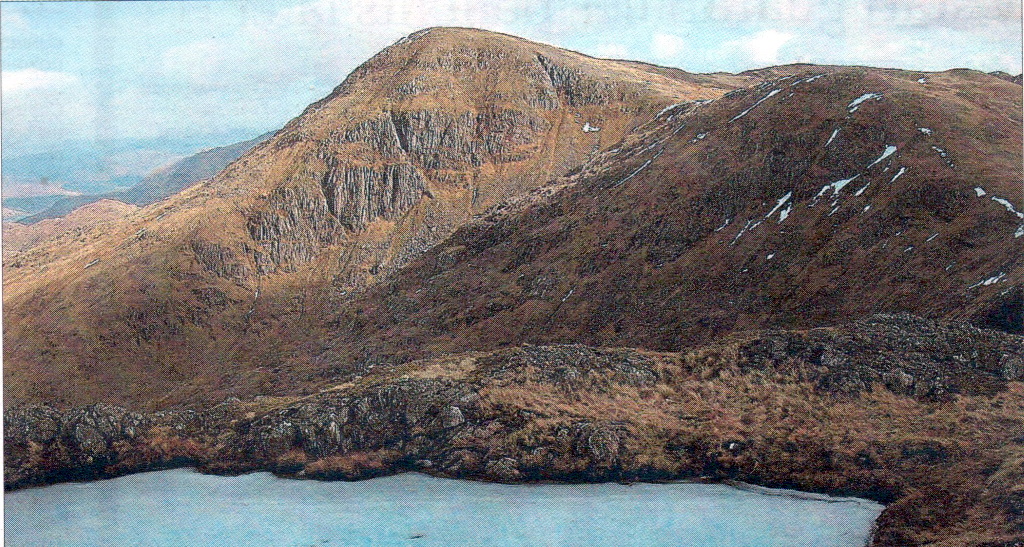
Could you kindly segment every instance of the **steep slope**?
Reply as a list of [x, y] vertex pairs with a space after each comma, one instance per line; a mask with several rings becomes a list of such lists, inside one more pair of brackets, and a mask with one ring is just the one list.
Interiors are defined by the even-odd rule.
[[71, 238], [61, 238], [25, 253], [4, 274], [6, 404], [36, 400], [164, 405], [187, 402], [167, 394], [189, 383], [201, 401], [220, 400], [224, 388], [256, 390], [297, 343], [316, 338], [325, 326], [318, 322], [329, 310], [310, 306], [374, 283], [440, 241], [479, 212], [569, 172], [607, 148], [671, 103], [719, 97], [743, 77], [688, 79], [688, 75], [640, 64], [600, 60], [505, 35], [465, 29], [428, 29], [394, 44], [354, 71], [336, 90], [215, 177], [112, 225]]
[[981, 73], [961, 70], [930, 74], [876, 69], [818, 67], [795, 76], [782, 76], [785, 68], [769, 71], [777, 78], [706, 104], [687, 104], [669, 110], [584, 169], [528, 199], [494, 210], [456, 233], [386, 283], [358, 297], [324, 305], [336, 309], [334, 341], [313, 361], [339, 372], [455, 351], [490, 349], [525, 342], [639, 346], [663, 351], [712, 340], [726, 333], [766, 327], [812, 327], [881, 312], [905, 311], [936, 318], [966, 319], [1019, 334], [1024, 327], [1021, 285], [1024, 269], [1024, 200], [1021, 190], [1021, 94], [1018, 86]]
[[49, 219], [29, 225], [18, 223], [3, 223], [3, 260], [5, 265], [11, 260], [16, 260], [16, 256], [28, 249], [56, 236], [69, 232], [81, 233], [95, 225], [120, 219], [138, 209], [136, 206], [109, 199], [102, 199], [79, 208], [62, 218]]
[[181, 191], [200, 181], [214, 176], [235, 160], [258, 144], [270, 138], [274, 132], [270, 132], [253, 139], [225, 146], [211, 148], [179, 160], [154, 171], [136, 185], [126, 190], [103, 194], [62, 197], [43, 211], [22, 219], [21, 224], [31, 224], [53, 218], [63, 217], [78, 208], [103, 199], [119, 201], [140, 206], [148, 205]]

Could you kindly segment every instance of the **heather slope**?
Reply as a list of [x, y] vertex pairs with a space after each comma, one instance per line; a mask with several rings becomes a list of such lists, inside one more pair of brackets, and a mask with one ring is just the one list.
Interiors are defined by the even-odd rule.
[[966, 319], [1012, 332], [1021, 332], [1024, 219], [1021, 189], [1021, 99], [1018, 86], [982, 73], [961, 70], [930, 74], [880, 69], [817, 67], [794, 76], [782, 76], [704, 104], [690, 104], [667, 110], [608, 153], [548, 189], [480, 217], [379, 287], [334, 306], [339, 309], [333, 341], [318, 360], [342, 368], [470, 349], [489, 349], [522, 342], [637, 346], [667, 350], [710, 341], [725, 333], [768, 327], [808, 327], [826, 325], [879, 312], [909, 312], [934, 318]]

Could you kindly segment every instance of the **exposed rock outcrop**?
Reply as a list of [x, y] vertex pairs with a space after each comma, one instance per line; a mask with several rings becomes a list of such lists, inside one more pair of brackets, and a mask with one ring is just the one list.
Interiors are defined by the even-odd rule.
[[[327, 479], [354, 479], [412, 470], [443, 476], [513, 482], [544, 480], [579, 481], [695, 479], [728, 480], [868, 497], [890, 505], [880, 519], [875, 545], [914, 545], [926, 538], [955, 538], [979, 546], [982, 539], [1013, 538], [1022, 525], [1018, 484], [1023, 475], [1019, 434], [1024, 426], [1024, 387], [1018, 373], [996, 365], [1024, 358], [1024, 338], [957, 324], [945, 325], [908, 316], [879, 316], [842, 327], [798, 332], [775, 331], [741, 336], [704, 348], [675, 354], [580, 346], [528, 346], [414, 362], [392, 369], [379, 368], [308, 397], [233, 399], [206, 410], [135, 413], [110, 405], [94, 405], [63, 411], [43, 406], [21, 407], [5, 414], [6, 488], [186, 465], [224, 474], [266, 469], [286, 476]], [[884, 383], [887, 374], [904, 369], [912, 383]], [[966, 522], [987, 527], [984, 536], [961, 536]], [[941, 515], [934, 513], [934, 495], [944, 500]], [[923, 386], [946, 387], [942, 394]]]

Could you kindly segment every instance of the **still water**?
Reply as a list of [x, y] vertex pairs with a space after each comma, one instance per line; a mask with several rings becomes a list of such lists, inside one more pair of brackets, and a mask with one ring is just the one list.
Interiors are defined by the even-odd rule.
[[199, 545], [364, 546], [392, 545], [599, 546], [863, 546], [882, 505], [851, 498], [800, 498], [784, 491], [749, 490], [720, 485], [679, 483], [675, 484], [505, 485], [434, 478], [416, 473], [356, 482], [322, 482], [279, 479], [265, 472], [235, 477], [206, 476], [186, 469], [137, 474], [106, 481], [54, 485], [4, 494], [6, 546], [96, 545], [193, 546]]

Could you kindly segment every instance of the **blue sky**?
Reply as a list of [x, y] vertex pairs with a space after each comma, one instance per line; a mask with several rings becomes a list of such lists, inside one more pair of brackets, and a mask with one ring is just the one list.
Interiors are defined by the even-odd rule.
[[[1019, 0], [700, 0], [688, 2], [657, 0], [602, 0], [486, 2], [471, 0], [312, 0], [271, 1], [223, 0], [183, 2], [4, 2], [0, 11], [3, 135], [4, 156], [43, 152], [72, 143], [88, 143], [114, 139], [174, 139], [207, 134], [211, 144], [224, 144], [279, 127], [339, 83], [351, 69], [388, 44], [413, 31], [435, 25], [472, 26], [510, 33], [599, 56], [636, 59], [696, 71], [736, 71], [789, 62], [871, 65], [930, 70], [963, 67], [1021, 72], [1021, 12]], [[148, 169], [174, 153], [168, 150], [152, 150], [129, 168]]]

